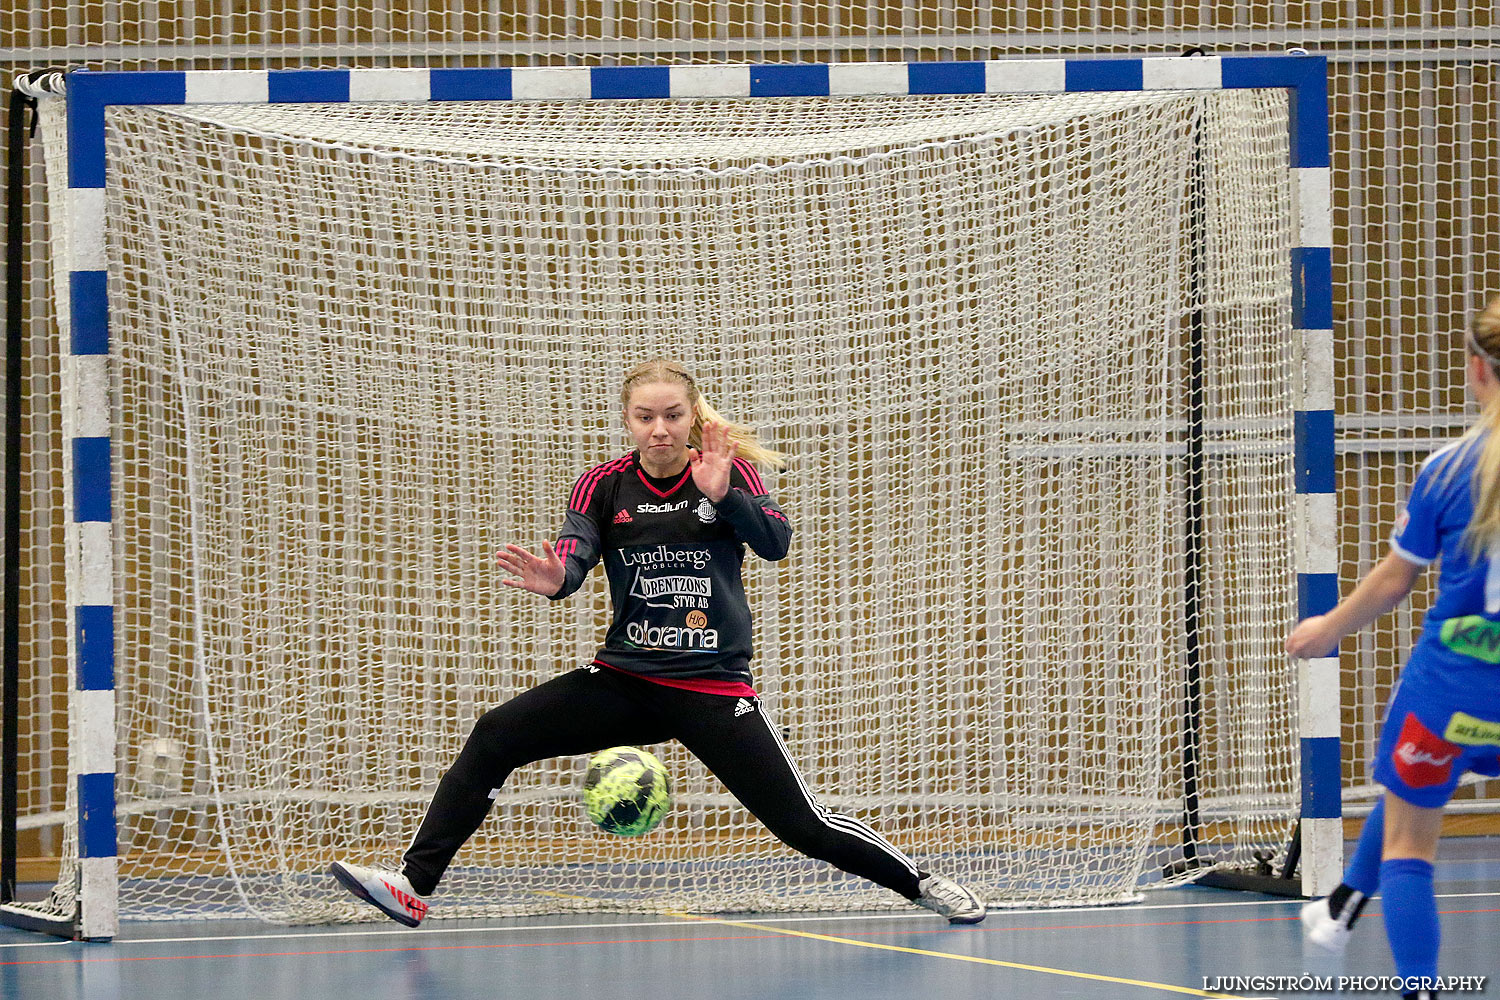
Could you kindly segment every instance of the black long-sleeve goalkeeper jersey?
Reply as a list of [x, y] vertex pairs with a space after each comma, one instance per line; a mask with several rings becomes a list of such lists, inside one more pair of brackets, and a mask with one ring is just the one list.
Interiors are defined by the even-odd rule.
[[702, 681], [750, 684], [752, 625], [741, 574], [745, 545], [767, 560], [778, 561], [788, 552], [792, 527], [749, 461], [734, 459], [729, 492], [715, 505], [696, 487], [689, 468], [665, 481], [648, 476], [640, 465], [638, 451], [591, 469], [578, 479], [570, 496], [566, 521], [556, 546], [567, 575], [554, 600], [573, 594], [602, 556], [612, 597], [613, 618], [597, 660], [607, 666], [667, 682]]

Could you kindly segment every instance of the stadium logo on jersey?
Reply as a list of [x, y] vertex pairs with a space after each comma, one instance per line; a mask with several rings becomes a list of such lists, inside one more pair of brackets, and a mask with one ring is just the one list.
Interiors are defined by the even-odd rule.
[[717, 517], [717, 510], [707, 498], [703, 498], [698, 505], [696, 509], [697, 515], [702, 523], [706, 524], [713, 523]]
[[618, 511], [613, 520], [614, 524], [632, 523], [633, 519], [628, 510], [623, 508]]
[[1410, 787], [1419, 788], [1444, 784], [1450, 777], [1453, 762], [1461, 752], [1460, 748], [1440, 738], [1425, 727], [1414, 714], [1407, 713], [1393, 756], [1395, 769], [1403, 781]]
[[685, 509], [690, 501], [684, 500], [676, 503], [666, 504], [655, 504], [647, 502], [640, 503], [636, 507], [636, 513], [643, 514], [668, 513]]
[[665, 608], [696, 605], [699, 599], [712, 597], [712, 579], [707, 577], [675, 575], [671, 576], [645, 576], [638, 570], [629, 592], [631, 596], [644, 598], [649, 607]]
[[716, 651], [719, 647], [719, 637], [717, 629], [665, 626], [655, 626], [645, 622], [630, 622], [626, 627], [627, 638], [633, 645], [650, 649], [674, 649]]
[[1473, 746], [1500, 745], [1500, 722], [1485, 720], [1470, 716], [1462, 712], [1454, 712], [1444, 732], [1444, 738], [1454, 743]]
[[711, 561], [712, 555], [708, 549], [689, 549], [671, 548], [663, 544], [653, 548], [636, 550], [618, 549], [623, 565], [656, 568], [662, 568], [670, 566], [690, 566], [700, 570]]
[[1468, 615], [1444, 621], [1441, 632], [1441, 641], [1454, 652], [1492, 664], [1500, 663], [1500, 622], [1491, 621], [1479, 615]]

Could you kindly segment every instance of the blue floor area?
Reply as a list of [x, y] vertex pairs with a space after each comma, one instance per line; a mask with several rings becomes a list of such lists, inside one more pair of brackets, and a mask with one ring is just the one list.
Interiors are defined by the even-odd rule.
[[[964, 1000], [983, 997], [1100, 998], [1221, 995], [1218, 985], [1235, 977], [1388, 976], [1394, 972], [1375, 899], [1367, 910], [1343, 959], [1304, 956], [1296, 900], [1191, 887], [1150, 891], [1143, 902], [1126, 906], [993, 912], [981, 926], [954, 928], [927, 912], [700, 917], [588, 915], [431, 922], [415, 931], [384, 923], [299, 929], [242, 921], [126, 924], [112, 944], [76, 944], [0, 927], [0, 997], [50, 1000], [232, 998], [527, 998], [531, 1000], [753, 1000], [767, 998]], [[1500, 838], [1455, 838], [1445, 842], [1436, 874], [1444, 936], [1440, 968], [1444, 975], [1489, 976], [1500, 974]], [[1328, 996], [1328, 992], [1274, 989], [1229, 991], [1238, 997]], [[1492, 981], [1483, 995], [1500, 996], [1500, 981]], [[1395, 996], [1390, 991], [1349, 996]]]

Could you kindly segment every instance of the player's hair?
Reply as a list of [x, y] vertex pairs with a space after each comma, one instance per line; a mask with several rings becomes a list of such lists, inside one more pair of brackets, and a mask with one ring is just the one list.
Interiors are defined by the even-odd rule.
[[628, 408], [632, 393], [638, 386], [660, 383], [680, 384], [685, 388], [693, 413], [693, 421], [687, 442], [694, 448], [701, 448], [702, 429], [705, 422], [710, 421], [727, 426], [731, 440], [736, 444], [736, 455], [760, 466], [778, 469], [785, 468], [786, 460], [782, 454], [761, 444], [753, 429], [727, 420], [705, 398], [692, 375], [679, 363], [663, 358], [656, 358], [637, 364], [626, 373], [622, 385], [620, 397], [622, 408]]
[[[1497, 392], [1482, 409], [1479, 420], [1465, 435], [1465, 442], [1453, 451], [1454, 458], [1475, 446], [1482, 436], [1484, 442], [1473, 472], [1474, 511], [1464, 534], [1464, 545], [1476, 560], [1500, 542], [1500, 392]], [[1493, 374], [1500, 380], [1500, 295], [1494, 296], [1472, 322], [1465, 336], [1466, 354], [1484, 359]]]

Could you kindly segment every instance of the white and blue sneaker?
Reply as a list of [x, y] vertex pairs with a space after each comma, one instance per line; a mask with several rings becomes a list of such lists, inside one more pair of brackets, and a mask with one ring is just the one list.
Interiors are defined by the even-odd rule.
[[923, 877], [919, 883], [920, 895], [914, 902], [947, 918], [951, 924], [977, 924], [986, 917], [986, 905], [972, 893], [957, 883], [941, 875], [930, 874]]
[[417, 927], [428, 911], [428, 904], [420, 898], [403, 872], [395, 868], [362, 866], [335, 860], [330, 866], [329, 873], [354, 895], [376, 907], [392, 919], [409, 927]]

